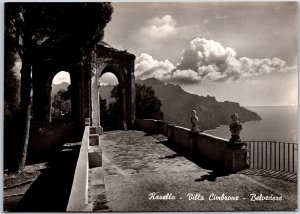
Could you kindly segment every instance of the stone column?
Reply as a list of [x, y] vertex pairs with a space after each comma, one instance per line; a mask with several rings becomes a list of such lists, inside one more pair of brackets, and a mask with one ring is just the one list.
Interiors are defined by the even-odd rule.
[[80, 83], [79, 72], [75, 65], [71, 70], [70, 72], [71, 84], [71, 106], [72, 116], [74, 121], [77, 125], [77, 127], [80, 127]]
[[171, 142], [174, 140], [174, 132], [175, 124], [168, 124], [167, 127], [167, 133], [168, 141]]
[[52, 108], [51, 97], [52, 85], [49, 81], [46, 83], [44, 95], [45, 95], [45, 118], [46, 122], [52, 122], [51, 115], [51, 106]]
[[132, 127], [135, 122], [135, 83], [134, 68], [134, 64], [132, 63], [130, 63], [130, 67], [129, 65], [127, 72], [128, 72], [126, 79], [127, 77], [126, 88], [126, 108], [127, 119], [126, 117], [128, 128]]
[[92, 122], [92, 126], [100, 126], [100, 122], [99, 107], [100, 107], [98, 101], [98, 86], [97, 81], [96, 74], [94, 74], [91, 79], [91, 97], [92, 107], [91, 114], [92, 118], [91, 124]]
[[35, 65], [33, 68], [33, 117], [36, 125], [39, 126], [43, 126], [48, 124], [51, 120], [51, 86], [52, 82], [51, 75], [49, 75], [50, 71], [46, 66], [39, 65]]
[[124, 89], [121, 89], [121, 100], [122, 110], [121, 108], [122, 114], [122, 128], [125, 130], [127, 130], [126, 115], [126, 89], [122, 88]]
[[89, 68], [90, 68], [89, 64], [87, 60], [86, 59], [83, 65], [81, 77], [82, 79], [82, 86], [81, 91], [82, 103], [81, 107], [82, 111], [82, 121], [85, 121], [85, 119], [90, 117], [90, 81], [90, 77]]
[[134, 63], [132, 66], [133, 72], [131, 74], [131, 87], [130, 85], [131, 98], [130, 115], [131, 124], [133, 125], [135, 121], [136, 107], [136, 103], [135, 98], [136, 100], [135, 84], [134, 67]]
[[90, 112], [91, 122], [91, 126], [95, 127], [98, 134], [102, 134], [103, 130], [103, 129], [100, 124], [100, 103], [98, 95], [98, 86], [99, 88], [98, 77], [99, 79], [101, 75], [100, 75], [103, 68], [101, 68], [101, 61], [96, 62], [96, 58], [95, 60], [92, 56], [90, 71], [90, 75], [91, 79], [90, 84]]

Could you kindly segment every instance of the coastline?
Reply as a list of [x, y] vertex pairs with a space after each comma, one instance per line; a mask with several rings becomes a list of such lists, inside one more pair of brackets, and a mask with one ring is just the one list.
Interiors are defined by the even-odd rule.
[[[269, 106], [265, 107], [261, 106], [253, 106], [246, 108], [257, 113], [261, 116], [262, 120], [256, 121], [249, 121], [242, 123], [243, 127], [241, 134], [242, 140], [249, 141], [280, 141], [290, 143], [298, 143], [298, 137], [297, 139], [298, 131], [298, 112], [297, 110], [298, 106]], [[230, 138], [230, 133], [228, 125], [221, 125], [215, 129], [205, 130], [206, 133], [218, 136], [224, 138]]]

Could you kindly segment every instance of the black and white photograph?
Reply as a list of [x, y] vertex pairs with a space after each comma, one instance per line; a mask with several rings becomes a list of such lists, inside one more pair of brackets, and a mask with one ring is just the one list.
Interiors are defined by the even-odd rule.
[[3, 123], [3, 212], [195, 212], [296, 211], [298, 207], [297, 187], [298, 161], [298, 48], [299, 18], [297, 1], [282, 1], [156, 2], [36, 2], [8, 1], [2, 3], [4, 9], [3, 44], [3, 82], [4, 86]]

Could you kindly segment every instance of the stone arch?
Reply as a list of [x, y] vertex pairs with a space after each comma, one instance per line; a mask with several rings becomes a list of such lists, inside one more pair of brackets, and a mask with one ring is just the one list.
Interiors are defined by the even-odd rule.
[[99, 127], [101, 131], [98, 98], [98, 78], [106, 72], [112, 72], [117, 78], [123, 93], [123, 103], [125, 103], [123, 106], [123, 128], [127, 126], [129, 128], [134, 125], [135, 115], [135, 87], [134, 64], [135, 56], [125, 51], [120, 51], [111, 47], [104, 46], [100, 44], [97, 44], [94, 50], [80, 62], [74, 63], [66, 61], [65, 63], [62, 58], [60, 61], [46, 61], [37, 62], [33, 67], [33, 116], [34, 122], [42, 124], [49, 124], [51, 120], [50, 116], [51, 110], [51, 86], [53, 77], [60, 71], [65, 71], [69, 72], [72, 86], [72, 91], [71, 95], [72, 103], [72, 117], [79, 130], [83, 130], [85, 118], [90, 118], [90, 126]]
[[113, 73], [117, 77], [121, 93], [121, 98], [122, 114], [121, 124], [118, 126], [122, 129], [126, 129], [129, 128], [133, 125], [135, 117], [135, 87], [134, 66], [134, 62], [135, 56], [125, 51], [119, 51], [113, 48], [104, 46], [98, 43], [95, 50], [91, 55], [90, 63], [91, 67], [91, 109], [90, 117], [91, 119], [91, 125], [94, 126], [99, 127], [100, 133], [102, 128], [101, 129], [100, 122], [101, 120], [99, 111], [100, 107], [99, 105], [98, 90], [99, 85], [98, 80], [104, 73], [109, 72]]
[[[101, 66], [101, 70], [98, 70], [97, 73], [98, 92], [98, 98], [101, 96], [99, 96], [101, 88], [100, 83], [99, 81], [103, 74], [107, 73], [111, 73], [114, 74], [118, 81], [119, 91], [120, 91], [119, 98], [121, 102], [119, 103], [121, 104], [120, 107], [121, 117], [119, 122], [118, 120], [118, 124], [115, 124], [115, 128], [126, 129], [127, 125], [126, 118], [126, 93], [126, 84], [124, 76], [124, 71], [122, 71], [117, 67], [116, 66], [105, 63], [103, 64], [105, 65]], [[101, 99], [98, 99], [99, 111], [101, 107], [100, 100]], [[99, 116], [99, 124], [101, 124], [101, 119]]]
[[[50, 81], [51, 87], [51, 97], [52, 99], [55, 94], [53, 94], [53, 88], [54, 80], [58, 74], [63, 73], [61, 72], [67, 73], [67, 74], [69, 77], [69, 82], [67, 81], [69, 85], [68, 87], [71, 86], [71, 90], [68, 92], [71, 93], [72, 87], [71, 77], [71, 73], [68, 71], [59, 71], [57, 72], [53, 72], [51, 75]], [[59, 112], [53, 112], [54, 108], [53, 107], [53, 101], [55, 100], [51, 100], [50, 106], [51, 110], [50, 117], [50, 122], [53, 122], [54, 120], [53, 115], [57, 116], [61, 114], [56, 114]], [[67, 112], [68, 114], [68, 118], [67, 120], [69, 121], [71, 117], [70, 117], [72, 113], [72, 99], [71, 94], [70, 94], [71, 108], [68, 110], [71, 110]], [[66, 90], [70, 89], [68, 88], [64, 89]], [[60, 84], [63, 82], [59, 83]], [[64, 113], [66, 113], [65, 111]]]
[[116, 66], [108, 63], [103, 63], [99, 70], [98, 69], [96, 75], [97, 81], [103, 74], [107, 73], [111, 73], [115, 75], [117, 77], [120, 87], [124, 87], [125, 84], [124, 71], [123, 71]]
[[51, 98], [52, 82], [54, 77], [59, 71], [56, 70], [51, 67], [48, 66], [43, 64], [38, 64], [40, 65], [35, 65], [33, 68], [32, 82], [33, 88], [33, 116], [34, 120], [38, 126], [42, 125], [40, 126], [46, 125], [51, 122]]
[[[109, 63], [104, 63], [102, 67], [101, 65], [101, 69], [98, 70], [96, 75], [97, 80], [99, 80], [104, 74], [109, 73], [113, 74], [117, 79], [120, 87], [124, 87], [126, 85], [125, 80], [125, 78], [123, 72], [117, 67], [113, 65], [107, 64]], [[100, 82], [98, 81], [98, 87], [100, 87]]]
[[70, 82], [72, 86], [71, 97], [71, 112], [73, 120], [80, 125], [83, 117], [87, 117], [80, 112], [81, 95], [79, 92], [82, 79], [82, 71], [77, 68], [77, 65], [62, 65], [58, 63], [50, 62], [42, 62], [34, 65], [33, 68], [33, 77], [32, 81], [33, 87], [33, 118], [35, 123], [39, 126], [44, 126], [52, 122], [51, 117], [51, 100], [52, 82], [55, 75], [62, 71], [68, 72], [70, 76]]
[[[74, 116], [78, 115], [80, 113], [78, 107], [80, 101], [79, 97], [80, 95], [78, 92], [79, 89], [78, 86], [81, 80], [80, 79], [78, 75], [78, 73], [74, 72], [73, 69], [67, 68], [63, 70], [59, 69], [53, 70], [53, 72], [51, 72], [51, 76], [49, 82], [50, 80], [50, 85], [52, 86], [52, 82], [54, 78], [59, 72], [64, 71], [68, 73], [69, 73], [70, 78], [71, 92], [71, 113], [74, 120], [75, 120]], [[52, 87], [51, 89], [52, 92]], [[78, 121], [78, 118], [77, 119]]]

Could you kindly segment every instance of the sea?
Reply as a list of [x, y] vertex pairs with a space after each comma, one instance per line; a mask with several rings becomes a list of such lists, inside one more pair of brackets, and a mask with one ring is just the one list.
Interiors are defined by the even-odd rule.
[[[259, 121], [252, 121], [246, 122], [242, 124], [243, 128], [240, 135], [242, 141], [273, 141], [291, 143], [298, 143], [298, 106], [271, 106], [263, 107], [244, 107], [256, 113], [263, 119]], [[204, 131], [206, 133], [227, 139], [229, 139], [231, 136], [228, 125], [223, 125], [213, 130]]]

